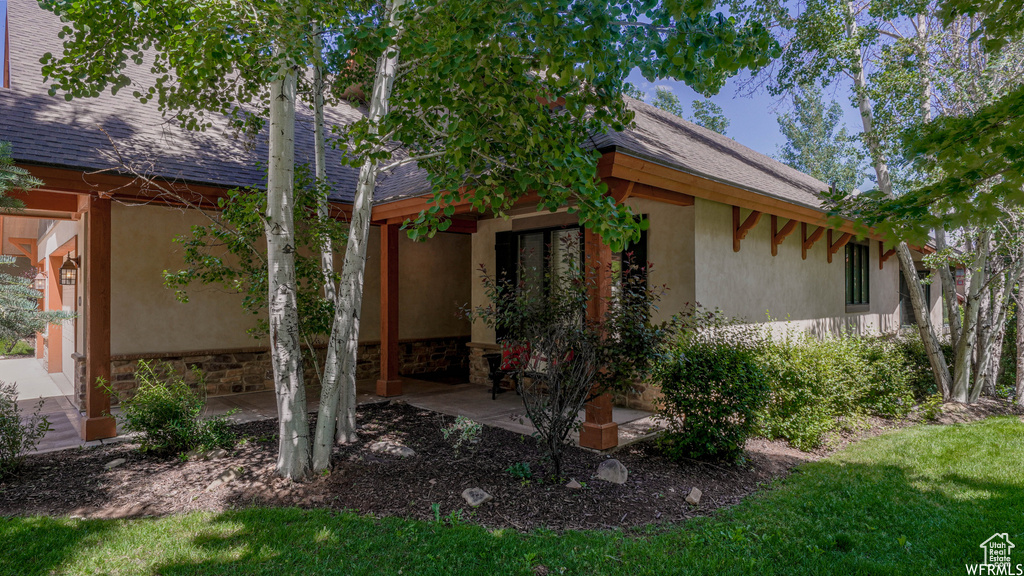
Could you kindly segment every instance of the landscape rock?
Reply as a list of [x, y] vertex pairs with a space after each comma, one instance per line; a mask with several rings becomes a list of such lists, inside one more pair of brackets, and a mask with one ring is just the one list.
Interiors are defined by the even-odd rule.
[[126, 463], [126, 458], [118, 458], [113, 460], [112, 460], [104, 465], [105, 470], [110, 470]]
[[616, 459], [608, 459], [601, 462], [598, 466], [595, 476], [599, 479], [618, 484], [623, 484], [627, 481], [628, 475], [628, 471], [624, 465]]
[[204, 459], [217, 459], [222, 458], [228, 455], [228, 451], [222, 448], [218, 448], [213, 450], [209, 451], [204, 454]]
[[412, 449], [406, 446], [400, 444], [382, 441], [381, 441], [370, 444], [369, 449], [373, 452], [382, 453], [398, 457], [411, 457], [416, 456], [416, 452]]
[[470, 506], [477, 507], [493, 499], [491, 495], [479, 488], [468, 488], [462, 492], [462, 496]]
[[686, 502], [693, 505], [698, 505], [700, 501], [702, 494], [701, 490], [695, 487], [693, 487], [685, 499]]
[[567, 488], [572, 489], [581, 489], [582, 485], [574, 479], [572, 479], [566, 486]]

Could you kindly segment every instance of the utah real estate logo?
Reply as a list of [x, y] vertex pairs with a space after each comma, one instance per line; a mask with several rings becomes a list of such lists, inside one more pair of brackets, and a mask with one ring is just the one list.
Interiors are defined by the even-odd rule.
[[982, 564], [966, 564], [967, 574], [972, 575], [997, 576], [1024, 576], [1024, 564], [1013, 564], [1011, 560], [1011, 552], [1015, 545], [1010, 541], [1007, 533], [997, 533], [980, 544], [984, 552], [984, 559]]

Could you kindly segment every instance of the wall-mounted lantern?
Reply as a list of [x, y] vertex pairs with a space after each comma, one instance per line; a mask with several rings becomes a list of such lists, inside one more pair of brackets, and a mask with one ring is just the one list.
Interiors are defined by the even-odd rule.
[[79, 265], [79, 257], [74, 258], [67, 256], [65, 261], [59, 269], [59, 283], [63, 285], [71, 286], [76, 285]]
[[46, 274], [41, 270], [34, 276], [32, 284], [32, 288], [38, 291], [45, 291], [47, 278]]

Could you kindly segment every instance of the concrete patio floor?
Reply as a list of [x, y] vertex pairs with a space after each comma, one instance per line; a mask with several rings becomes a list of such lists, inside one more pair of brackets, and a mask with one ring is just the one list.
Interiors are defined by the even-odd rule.
[[[415, 407], [451, 416], [465, 416], [483, 424], [529, 435], [534, 429], [526, 417], [521, 399], [512, 391], [500, 394], [492, 401], [489, 387], [470, 384], [446, 384], [402, 377], [404, 394], [386, 399], [375, 395], [375, 381], [360, 382], [357, 386], [357, 400], [360, 405], [390, 401], [405, 402]], [[36, 452], [40, 453], [70, 448], [96, 446], [126, 440], [124, 435], [110, 439], [88, 442], [81, 441], [78, 428], [79, 413], [66, 396], [57, 395], [44, 398], [42, 413], [51, 421], [51, 429], [37, 447]], [[275, 418], [277, 414], [275, 393], [271, 391], [260, 392], [208, 398], [205, 414], [209, 416], [224, 414], [235, 411], [230, 417], [235, 423]], [[650, 434], [658, 428], [649, 412], [617, 407], [613, 409], [613, 420], [620, 425], [620, 447]], [[38, 402], [19, 393], [19, 404], [25, 414], [33, 413]], [[307, 401], [308, 411], [315, 412], [318, 408], [320, 398], [314, 397]], [[25, 388], [41, 392], [47, 389], [41, 381]], [[115, 407], [112, 411], [115, 415], [120, 411]], [[578, 436], [574, 434], [573, 442], [578, 442]]]

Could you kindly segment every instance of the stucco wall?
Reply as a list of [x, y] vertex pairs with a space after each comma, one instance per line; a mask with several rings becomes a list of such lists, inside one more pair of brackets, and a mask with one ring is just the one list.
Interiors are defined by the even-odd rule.
[[648, 259], [652, 266], [652, 273], [649, 277], [651, 284], [659, 286], [664, 285], [667, 289], [658, 305], [658, 310], [654, 317], [655, 321], [668, 320], [673, 315], [685, 309], [695, 301], [695, 277], [694, 206], [676, 206], [645, 199], [629, 199], [626, 204], [637, 214], [646, 215], [650, 224], [647, 234]]
[[[127, 206], [115, 203], [112, 207], [112, 355], [122, 355], [244, 348], [262, 345], [245, 332], [257, 319], [243, 312], [239, 295], [226, 292], [218, 286], [193, 285], [188, 290], [190, 301], [184, 304], [177, 301], [172, 290], [163, 287], [162, 271], [179, 269], [183, 265], [182, 248], [171, 240], [196, 224], [202, 224], [206, 218], [195, 212], [152, 206]], [[468, 235], [440, 234], [436, 238], [420, 243], [410, 241], [403, 235], [400, 240], [400, 338], [404, 340], [469, 335], [468, 322], [457, 315], [458, 307], [470, 299], [470, 288], [465, 280], [470, 260], [470, 240]], [[361, 319], [361, 341], [379, 340], [380, 265], [379, 230], [373, 228], [369, 245]], [[340, 268], [343, 256], [339, 253], [335, 263]]]
[[[870, 303], [867, 311], [847, 312], [845, 300], [845, 271], [843, 250], [834, 255], [832, 263], [827, 262], [827, 236], [823, 236], [808, 252], [806, 261], [801, 258], [800, 226], [778, 248], [778, 255], [773, 257], [770, 250], [771, 228], [770, 216], [764, 215], [743, 241], [739, 252], [733, 252], [732, 233], [732, 206], [698, 199], [695, 204], [696, 300], [707, 309], [720, 308], [726, 315], [758, 322], [771, 320], [780, 329], [797, 328], [821, 335], [851, 329], [861, 333], [890, 332], [899, 329], [898, 264], [893, 257], [879, 271], [877, 242], [870, 242], [869, 285]], [[745, 219], [749, 212], [744, 209], [740, 217]], [[779, 219], [780, 228], [787, 221]]]

